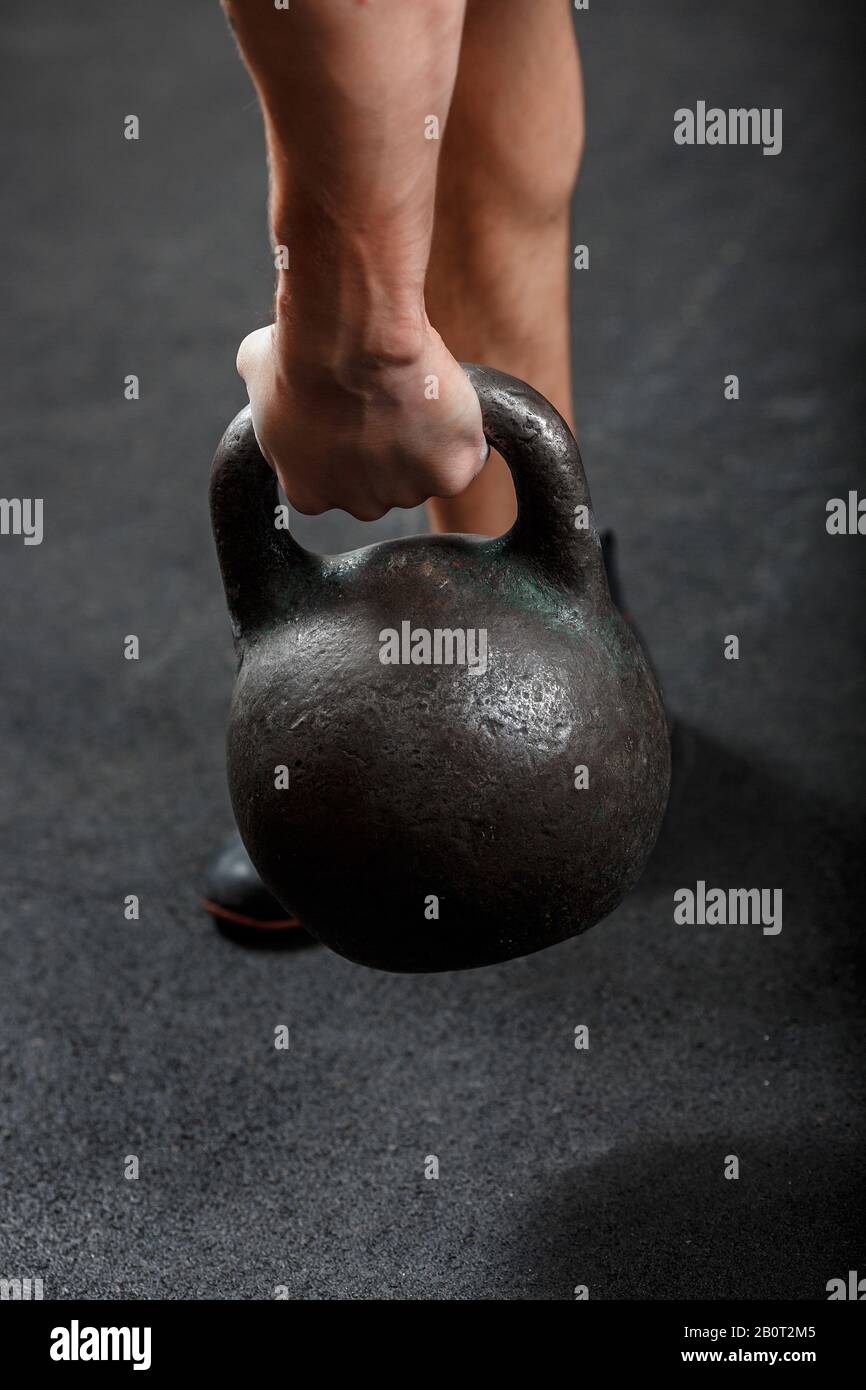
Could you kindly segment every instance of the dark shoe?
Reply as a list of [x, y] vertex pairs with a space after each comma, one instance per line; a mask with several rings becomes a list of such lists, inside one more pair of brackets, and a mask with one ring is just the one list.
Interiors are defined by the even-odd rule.
[[310, 940], [297, 918], [288, 914], [262, 883], [244, 847], [236, 829], [211, 864], [207, 875], [201, 904], [215, 919], [221, 930], [232, 938], [248, 942], [255, 938], [290, 936]]
[[[615, 534], [610, 530], [600, 533], [600, 538], [603, 562], [605, 567], [611, 599], [626, 621], [642, 647], [647, 661], [660, 689], [661, 683], [647, 645], [626, 604], [617, 559], [617, 548]], [[667, 712], [668, 733], [672, 733], [674, 725], [673, 717]]]
[[625, 604], [617, 559], [617, 549], [615, 535], [610, 529], [600, 533], [600, 538], [603, 562], [605, 567], [611, 599], [626, 620], [632, 622]]

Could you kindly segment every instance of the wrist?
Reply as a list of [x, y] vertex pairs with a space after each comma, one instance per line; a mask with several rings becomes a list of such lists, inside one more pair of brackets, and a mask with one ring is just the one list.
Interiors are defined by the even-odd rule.
[[[289, 247], [289, 268], [279, 269], [275, 297], [275, 343], [281, 367], [297, 376], [300, 371], [325, 373], [348, 384], [378, 372], [410, 366], [420, 357], [429, 331], [424, 304], [424, 276], [427, 258], [420, 259], [416, 247], [384, 228], [334, 226], [317, 219], [316, 227], [300, 235], [296, 222], [284, 241], [276, 234], [276, 241]], [[292, 255], [292, 241], [299, 247], [298, 255]]]
[[296, 319], [277, 319], [274, 338], [278, 373], [296, 388], [335, 390], [352, 394], [364, 393], [371, 388], [386, 389], [408, 372], [416, 371], [423, 358], [424, 335], [411, 324], [384, 319], [352, 327], [344, 326], [338, 334], [320, 329], [315, 333], [308, 331]]

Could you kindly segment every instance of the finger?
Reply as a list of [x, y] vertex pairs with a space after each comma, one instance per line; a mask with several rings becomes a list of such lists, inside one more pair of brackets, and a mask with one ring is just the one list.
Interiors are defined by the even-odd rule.
[[329, 504], [311, 494], [299, 493], [293, 489], [289, 492], [284, 482], [282, 485], [291, 510], [305, 516], [318, 516], [330, 509]]
[[348, 505], [341, 503], [339, 505], [357, 519], [366, 522], [371, 522], [379, 519], [386, 514], [390, 507], [372, 503], [360, 503]]

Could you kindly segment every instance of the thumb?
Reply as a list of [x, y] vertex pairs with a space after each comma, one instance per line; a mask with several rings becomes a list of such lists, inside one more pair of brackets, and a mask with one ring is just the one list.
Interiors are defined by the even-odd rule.
[[269, 357], [272, 348], [273, 326], [269, 325], [252, 332], [243, 339], [237, 352], [236, 367], [239, 374], [249, 387], [250, 379], [255, 376], [262, 363]]

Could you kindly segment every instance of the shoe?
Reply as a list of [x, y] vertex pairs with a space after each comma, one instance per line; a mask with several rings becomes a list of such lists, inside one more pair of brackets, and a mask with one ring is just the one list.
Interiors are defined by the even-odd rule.
[[308, 937], [298, 919], [287, 912], [262, 883], [245, 849], [239, 833], [235, 830], [209, 866], [201, 906], [213, 916], [221, 930], [235, 939], [246, 940], [271, 933], [276, 936], [297, 933], [299, 937]]
[[615, 535], [610, 529], [600, 533], [600, 538], [603, 562], [605, 567], [611, 599], [628, 623], [632, 621], [625, 604], [617, 559], [617, 549]]
[[[611, 599], [632, 630], [643, 650], [647, 661], [660, 689], [661, 685], [656, 668], [653, 662], [647, 645], [625, 602], [617, 558], [617, 550], [615, 534], [610, 529], [600, 533], [603, 563], [605, 567]], [[669, 737], [673, 733], [674, 723], [672, 715], [666, 710]]]

